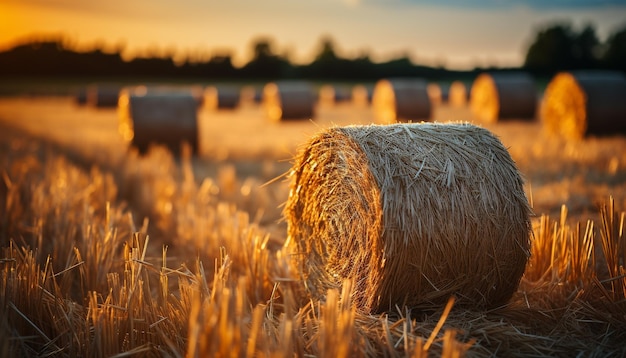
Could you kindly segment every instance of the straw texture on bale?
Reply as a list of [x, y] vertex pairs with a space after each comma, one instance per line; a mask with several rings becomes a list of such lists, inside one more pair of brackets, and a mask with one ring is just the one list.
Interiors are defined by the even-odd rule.
[[210, 86], [205, 89], [204, 94], [204, 107], [210, 110], [235, 109], [238, 105], [240, 101], [240, 90], [236, 88], [227, 86], [223, 86], [219, 87], [215, 86]]
[[115, 85], [101, 84], [103, 85], [92, 85], [88, 86], [87, 91], [87, 98], [86, 100], [88, 105], [93, 107], [100, 108], [112, 108], [117, 106], [120, 92], [120, 87]]
[[372, 103], [377, 123], [384, 124], [388, 124], [405, 121], [429, 120], [431, 117], [431, 105], [427, 90], [427, 82], [421, 79], [407, 78], [393, 78], [380, 80], [376, 83], [373, 93]]
[[468, 92], [466, 86], [463, 82], [459, 81], [453, 81], [451, 84], [449, 89], [448, 102], [451, 106], [460, 107], [467, 105], [468, 99]]
[[478, 118], [490, 122], [495, 122], [501, 119], [531, 119], [535, 118], [537, 103], [537, 92], [535, 87], [534, 80], [531, 76], [525, 73], [513, 72], [515, 73], [501, 73], [493, 74], [483, 73], [476, 78], [472, 85], [470, 96], [470, 105], [473, 112]]
[[312, 87], [309, 83], [301, 81], [277, 81], [265, 85], [263, 91], [263, 102], [268, 118], [274, 121], [278, 121], [286, 119], [309, 119], [313, 117], [316, 98]]
[[123, 138], [128, 141], [142, 153], [146, 152], [151, 144], [158, 144], [165, 145], [174, 153], [180, 153], [182, 143], [187, 142], [191, 147], [193, 152], [198, 152], [198, 133], [197, 112], [198, 102], [191, 91], [169, 90], [164, 89], [150, 90], [143, 86], [125, 89], [121, 92], [118, 110], [119, 114], [119, 131]]
[[468, 124], [400, 124], [339, 127], [326, 130], [313, 137], [298, 155], [291, 173], [291, 187], [285, 210], [288, 227], [287, 247], [292, 250], [296, 268], [309, 292], [313, 297], [323, 296], [327, 289], [339, 286], [344, 278], [351, 278], [355, 282], [354, 301], [365, 312], [382, 312], [403, 304], [413, 307], [443, 306], [451, 295], [456, 295], [458, 304], [473, 307], [493, 307], [506, 303], [516, 290], [529, 256], [530, 211], [519, 172], [508, 153], [499, 140], [487, 130]]
[[572, 72], [563, 72], [556, 75], [547, 86], [541, 108], [541, 116], [544, 127], [548, 133], [571, 139], [581, 139], [588, 135], [603, 135], [619, 133], [626, 133], [626, 77], [621, 72], [605, 71], [574, 71]]

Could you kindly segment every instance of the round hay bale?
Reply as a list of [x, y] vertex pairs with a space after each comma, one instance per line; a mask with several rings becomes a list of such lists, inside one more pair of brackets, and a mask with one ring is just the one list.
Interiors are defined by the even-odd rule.
[[315, 95], [312, 87], [309, 83], [300, 81], [277, 81], [265, 85], [263, 91], [263, 102], [267, 115], [271, 120], [278, 121], [288, 119], [308, 119], [313, 117], [315, 101]]
[[210, 110], [234, 109], [238, 106], [240, 99], [240, 90], [234, 87], [226, 86], [210, 86], [205, 89], [204, 94], [204, 107]]
[[74, 95], [75, 103], [80, 106], [88, 104], [87, 103], [87, 88], [85, 87], [80, 87], [80, 88], [76, 90]]
[[443, 103], [448, 101], [448, 94], [449, 90], [447, 85], [443, 85], [436, 83], [429, 83], [427, 86], [427, 91], [430, 101], [432, 105], [440, 105]]
[[327, 106], [333, 106], [335, 103], [335, 88], [331, 85], [324, 85], [320, 87], [318, 97], [318, 102], [320, 105]]
[[261, 103], [261, 96], [260, 92], [254, 86], [248, 85], [242, 87], [240, 93], [240, 104], [245, 105], [253, 105]]
[[123, 138], [128, 141], [142, 153], [146, 153], [151, 144], [161, 144], [166, 146], [174, 153], [179, 154], [181, 150], [181, 143], [187, 142], [195, 154], [198, 150], [197, 100], [191, 91], [169, 90], [163, 88], [159, 89], [149, 89], [143, 85], [138, 87], [125, 89], [121, 92], [118, 109], [119, 117], [119, 131]]
[[110, 108], [117, 107], [120, 91], [120, 87], [116, 85], [108, 84], [101, 84], [97, 85], [92, 85], [88, 86], [87, 91], [87, 105], [98, 108]]
[[401, 121], [405, 121], [430, 120], [431, 114], [431, 105], [427, 90], [427, 84], [425, 80], [412, 78], [395, 78], [380, 80], [376, 83], [373, 94], [372, 102], [377, 122], [383, 124], [395, 123]]
[[369, 88], [364, 85], [355, 85], [352, 89], [351, 95], [353, 104], [361, 107], [365, 107], [369, 105], [372, 99], [372, 92]]
[[463, 82], [459, 81], [453, 81], [450, 86], [449, 92], [448, 101], [451, 106], [460, 107], [466, 106], [468, 102], [468, 92], [466, 86]]
[[470, 105], [472, 110], [477, 117], [488, 122], [496, 122], [500, 119], [531, 119], [535, 118], [537, 103], [537, 92], [535, 86], [534, 80], [529, 74], [516, 72], [514, 73], [500, 73], [494, 74], [484, 73], [478, 76], [472, 84], [470, 96]]
[[581, 139], [588, 135], [605, 135], [619, 133], [626, 133], [626, 78], [623, 73], [614, 71], [575, 71], [559, 73], [551, 80], [546, 89], [541, 108], [541, 116], [544, 127], [548, 133], [571, 139]]
[[457, 304], [475, 307], [494, 307], [505, 303], [516, 290], [529, 256], [530, 212], [519, 171], [499, 139], [486, 130], [469, 124], [399, 124], [339, 127], [328, 129], [313, 137], [298, 155], [290, 175], [291, 187], [285, 210], [288, 231], [287, 248], [291, 249], [298, 272], [312, 297], [322, 297], [328, 288], [337, 288], [346, 277], [355, 281], [354, 302], [365, 312], [381, 312], [405, 304], [411, 307], [428, 307], [444, 305], [452, 294], [457, 296]]
[[323, 106], [328, 106], [330, 107], [342, 102], [348, 101], [348, 95], [339, 87], [327, 84], [320, 87], [319, 92], [318, 99], [318, 103]]
[[196, 84], [197, 85], [192, 85], [187, 87], [183, 87], [184, 92], [185, 90], [191, 92], [191, 93], [195, 100], [198, 108], [201, 108], [204, 104], [204, 88], [202, 85]]

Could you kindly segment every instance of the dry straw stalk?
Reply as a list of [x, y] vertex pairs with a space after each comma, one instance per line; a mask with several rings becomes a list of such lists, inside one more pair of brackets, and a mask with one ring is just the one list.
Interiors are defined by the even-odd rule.
[[393, 309], [394, 305], [425, 306], [443, 306], [452, 294], [458, 297], [457, 304], [478, 307], [498, 306], [506, 302], [517, 288], [529, 255], [530, 212], [518, 170], [501, 142], [487, 130], [468, 124], [407, 124], [337, 127], [321, 132], [308, 143], [298, 156], [291, 174], [292, 184], [285, 211], [288, 228], [287, 246], [291, 248], [302, 279], [313, 296], [321, 296], [329, 289], [338, 287], [345, 277], [355, 281], [354, 301], [362, 310], [374, 312]]

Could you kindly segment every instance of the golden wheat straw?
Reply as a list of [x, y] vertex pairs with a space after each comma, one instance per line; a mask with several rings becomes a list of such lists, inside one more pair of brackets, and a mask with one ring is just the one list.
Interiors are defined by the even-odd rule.
[[422, 124], [355, 126], [329, 129], [315, 136], [300, 153], [294, 165], [290, 195], [284, 211], [288, 224], [288, 246], [292, 248], [302, 278], [313, 297], [323, 296], [327, 289], [339, 287], [345, 277], [355, 281], [354, 302], [359, 308], [372, 312], [389, 310], [395, 305], [444, 305], [452, 294], [457, 294], [459, 304], [479, 307], [503, 305], [516, 289], [529, 255], [530, 211], [523, 191], [521, 177], [506, 150], [495, 136], [481, 128], [466, 124]]
[[[565, 206], [555, 222], [546, 217], [536, 225], [531, 259], [521, 285], [506, 306], [485, 310], [460, 305], [443, 314], [445, 301], [428, 310], [414, 310], [396, 303], [385, 313], [373, 315], [357, 307], [354, 294], [364, 283], [357, 281], [339, 281], [319, 297], [302, 299], [302, 288], [289, 267], [289, 247], [274, 253], [272, 240], [231, 203], [219, 204], [221, 184], [211, 179], [197, 185], [187, 161], [183, 174], [168, 152], [158, 149], [143, 158], [131, 153], [117, 174], [79, 169], [53, 152], [21, 155], [22, 145], [12, 145], [16, 150], [0, 150], [0, 159], [8, 161], [0, 184], [2, 244], [0, 259], [0, 353], [9, 356], [188, 356], [224, 355], [285, 357], [300, 356], [328, 356], [347, 353], [353, 356], [425, 357], [434, 355], [483, 357], [502, 356], [569, 356], [574, 352], [589, 356], [625, 356], [626, 318], [623, 230], [624, 215], [611, 200], [600, 214], [600, 223], [569, 225]], [[466, 177], [455, 161], [438, 166], [422, 159], [413, 164], [407, 153], [386, 183], [392, 185], [409, 163], [416, 181], [439, 169], [436, 176], [444, 187]], [[362, 171], [344, 171], [349, 175], [367, 176], [370, 167], [362, 165]], [[465, 144], [457, 149], [470, 164], [472, 157]], [[333, 147], [335, 155], [346, 145], [346, 139]], [[408, 152], [386, 147], [391, 156]], [[344, 179], [335, 182], [334, 193], [339, 193]], [[426, 211], [413, 209], [411, 215], [424, 216]], [[431, 147], [418, 153], [440, 153]], [[364, 191], [359, 198], [378, 197]], [[432, 203], [448, 203], [445, 195]], [[433, 147], [446, 145], [448, 135]], [[419, 143], [424, 138], [415, 136], [409, 141]], [[344, 131], [341, 138], [355, 138]], [[317, 159], [317, 168], [326, 168]]]

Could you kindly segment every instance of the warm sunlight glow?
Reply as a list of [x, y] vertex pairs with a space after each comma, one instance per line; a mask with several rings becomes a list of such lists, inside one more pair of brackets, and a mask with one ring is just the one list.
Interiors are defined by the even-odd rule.
[[310, 62], [322, 36], [331, 35], [340, 46], [342, 56], [354, 57], [365, 54], [377, 62], [405, 56], [416, 62], [428, 65], [464, 69], [480, 66], [516, 66], [521, 65], [531, 32], [538, 26], [557, 19], [569, 19], [576, 25], [594, 23], [602, 40], [623, 21], [623, 8], [614, 6], [546, 8], [502, 5], [489, 8], [472, 6], [472, 2], [449, 6], [417, 2], [364, 2], [357, 0], [293, 3], [283, 0], [270, 0], [262, 3], [246, 0], [218, 3], [206, 3], [188, 0], [176, 2], [138, 0], [133, 2], [111, 0], [106, 2], [5, 0], [0, 5], [0, 48], [7, 48], [20, 39], [39, 34], [62, 36], [75, 48], [89, 49], [98, 43], [110, 49], [122, 48], [124, 59], [149, 55], [171, 55], [178, 64], [188, 58], [202, 59], [220, 53], [230, 54], [236, 67], [244, 65], [252, 56], [251, 41], [261, 35], [275, 39], [275, 52], [289, 56], [294, 63]]

